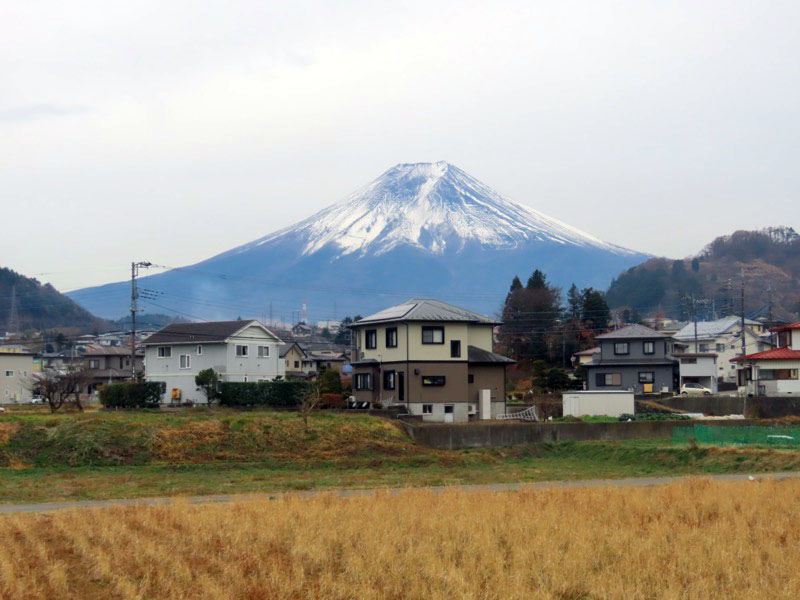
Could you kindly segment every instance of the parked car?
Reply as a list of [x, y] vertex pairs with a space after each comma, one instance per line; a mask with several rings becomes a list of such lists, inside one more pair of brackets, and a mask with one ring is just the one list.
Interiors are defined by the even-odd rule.
[[45, 402], [44, 398], [40, 396], [33, 396], [30, 402], [30, 404], [44, 404]]
[[681, 387], [680, 391], [681, 395], [712, 395], [712, 390], [698, 383], [684, 383]]

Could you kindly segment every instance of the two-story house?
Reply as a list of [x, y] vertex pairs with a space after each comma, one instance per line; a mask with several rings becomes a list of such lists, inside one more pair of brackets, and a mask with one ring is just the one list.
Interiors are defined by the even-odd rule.
[[210, 368], [217, 372], [221, 381], [267, 381], [279, 376], [285, 377], [284, 361], [279, 358], [280, 339], [258, 321], [237, 320], [197, 323], [172, 323], [145, 340], [145, 372], [147, 380], [164, 382], [166, 386], [164, 402], [175, 401], [201, 403], [207, 402], [205, 396], [195, 383], [195, 377], [199, 371]]
[[[79, 362], [89, 378], [86, 389], [81, 391], [90, 394], [94, 393], [100, 386], [132, 379], [133, 375], [133, 370], [131, 366], [131, 353], [129, 348], [120, 346], [104, 346], [99, 344], [90, 346], [81, 356]], [[143, 362], [144, 353], [140, 350], [136, 351], [136, 372], [141, 374], [144, 370]]]
[[595, 340], [599, 343], [600, 353], [594, 355], [592, 362], [584, 365], [588, 373], [587, 390], [629, 390], [638, 393], [652, 393], [673, 392], [677, 389], [678, 371], [678, 364], [673, 356], [673, 342], [671, 337], [642, 325], [634, 324], [612, 332], [598, 336]]
[[800, 394], [800, 322], [798, 322], [771, 329], [778, 346], [770, 350], [740, 356], [733, 359], [738, 366], [738, 388], [740, 393], [751, 395], [784, 396]]
[[[736, 316], [729, 316], [713, 321], [699, 321], [696, 325], [696, 337], [694, 323], [687, 324], [673, 336], [676, 341], [686, 346], [687, 352], [696, 353], [715, 353], [717, 357], [716, 375], [719, 382], [736, 382], [736, 363], [733, 359], [742, 355], [742, 326], [741, 319]], [[769, 337], [764, 335], [763, 324], [747, 319], [745, 323], [745, 354], [768, 350], [771, 346]]]
[[493, 328], [499, 323], [487, 317], [437, 300], [413, 299], [364, 318], [351, 325], [354, 343], [353, 360], [353, 391], [356, 401], [376, 403], [405, 405], [408, 414], [421, 416], [425, 421], [466, 422], [470, 415], [478, 415], [480, 390], [489, 390], [491, 414], [480, 415], [487, 419], [505, 411], [505, 367], [515, 361], [493, 352]]
[[34, 369], [34, 358], [33, 353], [25, 349], [0, 347], [0, 404], [21, 403], [29, 402], [32, 398], [31, 385], [31, 379]]

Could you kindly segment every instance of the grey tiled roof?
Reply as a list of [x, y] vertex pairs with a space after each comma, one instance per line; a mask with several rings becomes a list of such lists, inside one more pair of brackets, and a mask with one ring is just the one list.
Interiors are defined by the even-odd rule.
[[671, 337], [660, 332], [639, 324], [634, 324], [596, 337], [596, 339], [602, 340], [605, 339], [630, 339], [634, 338], [639, 339], [666, 338]]
[[471, 345], [468, 348], [468, 362], [473, 363], [509, 364], [517, 362], [509, 358], [496, 353], [487, 351]]
[[[736, 316], [729, 316], [713, 321], [698, 321], [697, 326], [697, 337], [705, 339], [714, 338], [728, 331], [733, 327], [741, 328], [741, 318]], [[675, 334], [675, 338], [685, 340], [694, 339], [694, 323], [689, 323]], [[760, 323], [746, 319], [746, 325], [760, 325]]]
[[256, 321], [237, 320], [233, 321], [221, 321], [194, 323], [171, 323], [143, 341], [145, 345], [194, 342], [199, 343], [221, 342], [230, 337], [238, 331], [252, 324], [261, 325]]
[[353, 325], [358, 325], [381, 322], [400, 321], [467, 322], [472, 323], [497, 324], [495, 320], [485, 316], [441, 301], [429, 299], [411, 299], [401, 304], [391, 307], [363, 318]]

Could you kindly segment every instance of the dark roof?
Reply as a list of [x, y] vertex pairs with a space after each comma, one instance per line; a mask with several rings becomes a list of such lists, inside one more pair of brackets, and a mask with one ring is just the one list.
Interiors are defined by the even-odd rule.
[[195, 323], [173, 323], [166, 326], [145, 340], [143, 344], [147, 345], [173, 343], [184, 343], [191, 342], [195, 343], [222, 342], [240, 330], [252, 324], [261, 325], [256, 321], [236, 320], [234, 321], [219, 321]]
[[[91, 346], [81, 355], [85, 357], [98, 356], [130, 356], [131, 352], [129, 347], [119, 346]], [[137, 349], [137, 354], [140, 354], [141, 350]]]
[[410, 299], [403, 303], [383, 310], [363, 318], [352, 325], [355, 326], [386, 322], [401, 321], [466, 322], [494, 325], [499, 323], [485, 316], [441, 301], [429, 299]]
[[645, 365], [674, 365], [678, 361], [667, 359], [658, 359], [660, 358], [647, 359], [641, 358], [643, 359], [621, 360], [610, 360], [589, 362], [583, 365], [586, 368], [600, 368], [612, 366], [628, 366], [633, 367]]
[[634, 324], [596, 337], [596, 339], [602, 340], [607, 339], [641, 339], [664, 338], [669, 338], [669, 336], [645, 326], [638, 324]]
[[514, 360], [496, 353], [484, 350], [471, 345], [468, 348], [468, 362], [471, 363], [496, 364], [511, 364], [516, 362]]
[[281, 345], [279, 351], [279, 357], [283, 358], [290, 351], [292, 347], [296, 346], [301, 354], [305, 355], [303, 348], [296, 342], [293, 342]]
[[759, 361], [762, 360], [800, 360], [800, 350], [793, 350], [787, 347], [783, 347], [765, 351], [732, 358], [731, 362]]
[[369, 358], [371, 359], [364, 359], [359, 361], [355, 361], [350, 364], [353, 366], [375, 366], [381, 364], [375, 359]]
[[693, 358], [712, 357], [716, 358], [719, 355], [716, 353], [700, 352], [698, 353], [673, 353], [672, 355], [676, 358]]

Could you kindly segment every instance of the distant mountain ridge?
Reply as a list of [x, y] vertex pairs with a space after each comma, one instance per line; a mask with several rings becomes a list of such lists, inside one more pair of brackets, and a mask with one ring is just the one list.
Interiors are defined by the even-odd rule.
[[800, 235], [791, 227], [781, 226], [752, 231], [741, 230], [715, 239], [693, 258], [674, 261], [666, 258], [654, 258], [627, 270], [614, 279], [607, 293], [607, 299], [611, 308], [634, 308], [641, 314], [660, 311], [667, 317], [685, 318], [689, 316], [685, 297], [693, 296], [702, 302], [702, 317], [712, 317], [710, 310], [721, 316], [740, 311], [741, 282], [744, 275], [745, 295], [745, 311], [752, 318], [771, 315], [784, 320], [800, 320]]
[[108, 323], [94, 316], [71, 299], [60, 293], [49, 284], [43, 284], [33, 278], [26, 277], [8, 268], [0, 268], [0, 333], [16, 334], [32, 329], [74, 328], [80, 330], [103, 329], [108, 327]]
[[[611, 244], [506, 198], [463, 171], [446, 162], [399, 164], [346, 198], [297, 223], [192, 266], [142, 278], [141, 283], [155, 304], [146, 308], [155, 312], [171, 310], [184, 316], [210, 318], [266, 315], [271, 304], [275, 316], [289, 316], [307, 302], [311, 320], [375, 311], [411, 296], [433, 297], [485, 313], [498, 312], [513, 275], [541, 268], [554, 284], [606, 287], [616, 272], [645, 259], [646, 255]], [[109, 317], [120, 317], [129, 299], [125, 282], [74, 291], [70, 296], [91, 310]]]

